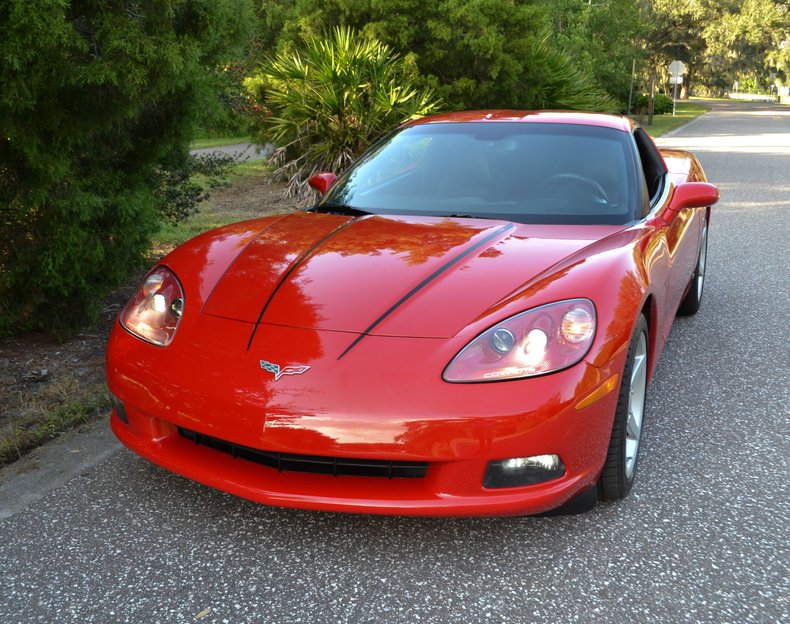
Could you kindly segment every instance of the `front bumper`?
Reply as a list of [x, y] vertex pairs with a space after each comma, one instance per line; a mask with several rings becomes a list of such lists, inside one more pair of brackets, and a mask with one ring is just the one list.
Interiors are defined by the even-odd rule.
[[[475, 384], [449, 384], [441, 380], [441, 370], [458, 348], [448, 341], [370, 336], [339, 366], [334, 356], [348, 341], [348, 334], [267, 326], [264, 346], [246, 353], [227, 346], [244, 342], [250, 324], [203, 316], [197, 335], [210, 337], [199, 341], [176, 340], [167, 350], [146, 345], [116, 326], [108, 351], [108, 386], [123, 404], [128, 425], [113, 411], [111, 426], [121, 442], [136, 453], [165, 468], [206, 485], [265, 504], [318, 510], [399, 515], [506, 515], [542, 513], [559, 506], [596, 483], [606, 457], [618, 389], [601, 394], [600, 389], [622, 364], [615, 360], [601, 370], [585, 362], [558, 373], [528, 380]], [[178, 427], [266, 451], [359, 459], [429, 462], [423, 478], [395, 478], [283, 472], [197, 444], [179, 434]], [[483, 488], [483, 478], [490, 460], [557, 453], [567, 468], [563, 477], [535, 485], [497, 489]], [[294, 344], [310, 344], [318, 356], [298, 360], [311, 366], [310, 375], [285, 376], [276, 381], [258, 366], [259, 359], [287, 362]], [[602, 395], [582, 409], [585, 397]]]

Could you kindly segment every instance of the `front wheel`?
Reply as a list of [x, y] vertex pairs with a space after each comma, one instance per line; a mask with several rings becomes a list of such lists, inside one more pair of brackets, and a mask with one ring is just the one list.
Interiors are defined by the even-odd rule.
[[688, 292], [682, 301], [678, 310], [678, 314], [685, 316], [693, 315], [698, 311], [702, 298], [705, 274], [707, 254], [708, 225], [706, 221], [703, 226], [697, 265], [690, 281]]
[[631, 340], [623, 373], [608, 452], [599, 483], [599, 495], [602, 500], [612, 500], [624, 498], [630, 491], [634, 481], [644, 419], [647, 382], [648, 356], [648, 326], [644, 315], [640, 314]]

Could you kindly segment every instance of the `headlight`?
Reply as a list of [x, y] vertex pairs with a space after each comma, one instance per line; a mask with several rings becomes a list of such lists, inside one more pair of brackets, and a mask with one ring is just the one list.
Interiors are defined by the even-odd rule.
[[577, 363], [587, 354], [594, 339], [596, 330], [596, 315], [593, 303], [586, 299], [573, 299], [549, 304], [518, 314], [490, 328], [478, 336], [457, 355], [446, 368], [442, 376], [445, 381], [457, 383], [508, 380], [546, 374], [567, 368]]
[[166, 267], [159, 267], [148, 276], [129, 302], [121, 315], [121, 323], [130, 332], [141, 339], [159, 346], [168, 346], [173, 339], [183, 311], [184, 303], [183, 291], [175, 275]]

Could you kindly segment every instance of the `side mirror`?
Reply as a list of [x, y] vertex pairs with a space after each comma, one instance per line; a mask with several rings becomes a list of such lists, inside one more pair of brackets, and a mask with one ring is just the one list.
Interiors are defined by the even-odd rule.
[[323, 195], [328, 191], [337, 178], [336, 174], [329, 172], [320, 172], [313, 175], [308, 182], [310, 186], [317, 190]]
[[679, 212], [686, 208], [699, 208], [711, 206], [717, 202], [719, 198], [719, 191], [717, 187], [709, 183], [697, 182], [686, 182], [678, 185], [675, 189], [669, 204], [668, 209], [674, 212]]

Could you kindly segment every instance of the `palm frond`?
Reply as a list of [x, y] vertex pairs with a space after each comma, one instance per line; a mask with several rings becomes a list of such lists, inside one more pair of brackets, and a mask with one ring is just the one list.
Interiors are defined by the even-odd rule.
[[306, 182], [313, 173], [322, 170], [342, 171], [379, 136], [404, 122], [437, 110], [440, 104], [431, 91], [420, 90], [412, 86], [404, 61], [387, 46], [374, 39], [366, 38], [350, 28], [338, 27], [326, 38], [312, 40], [297, 54], [278, 54], [266, 60], [249, 82], [252, 96], [273, 114], [265, 119], [262, 138], [278, 145], [271, 157], [275, 176], [288, 180], [287, 193], [307, 199], [313, 194]]

